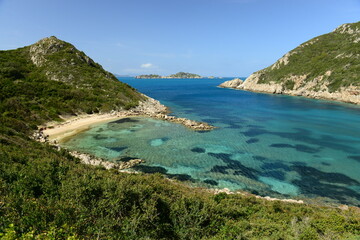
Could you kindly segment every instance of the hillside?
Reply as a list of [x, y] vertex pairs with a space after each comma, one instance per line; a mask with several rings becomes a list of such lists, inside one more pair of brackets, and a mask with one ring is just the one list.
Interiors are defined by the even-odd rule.
[[29, 137], [32, 130], [45, 121], [60, 119], [58, 115], [65, 115], [99, 111], [104, 112], [114, 109], [127, 108], [138, 103], [144, 96], [125, 84], [119, 82], [108, 72], [70, 44], [51, 37], [40, 41], [31, 46], [9, 51], [0, 51], [0, 231], [0, 239], [355, 239], [360, 233], [360, 213], [358, 208], [345, 206], [339, 208], [323, 207], [258, 199], [248, 194], [237, 194], [215, 193], [202, 189], [194, 189], [166, 179], [162, 175], [129, 174], [83, 164], [63, 149], [59, 150], [50, 145], [37, 142]]
[[[36, 124], [56, 118], [60, 115], [65, 114], [71, 114], [101, 112], [106, 112], [123, 108], [129, 108], [138, 104], [144, 97], [134, 89], [126, 84], [120, 82], [110, 73], [104, 70], [100, 65], [96, 63], [90, 58], [70, 44], [60, 40], [55, 37], [51, 37], [43, 39], [32, 45], [14, 50], [4, 51], [0, 51], [0, 87], [1, 91], [0, 100], [1, 100], [0, 111], [5, 114], [7, 118], [12, 117], [17, 119], [22, 116], [27, 120], [32, 121]], [[17, 112], [12, 116], [7, 113], [9, 107]]]
[[229, 87], [251, 91], [302, 96], [313, 98], [317, 98], [347, 102], [360, 104], [360, 22], [349, 24], [343, 24], [330, 33], [316, 37], [304, 43], [287, 53], [274, 64], [251, 75], [243, 82], [239, 82], [236, 84], [229, 82], [221, 84], [220, 87]]

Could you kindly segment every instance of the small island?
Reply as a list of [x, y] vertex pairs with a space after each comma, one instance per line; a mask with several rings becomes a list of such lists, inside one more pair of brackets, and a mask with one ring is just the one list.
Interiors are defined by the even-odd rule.
[[163, 78], [162, 76], [154, 74], [147, 74], [145, 75], [140, 75], [135, 77], [135, 78], [140, 79], [150, 79]]
[[170, 78], [168, 79], [175, 78], [203, 78], [203, 77], [197, 74], [182, 72], [178, 72], [178, 73], [167, 76], [162, 76], [154, 74], [140, 75], [135, 77], [135, 78], [140, 79], [148, 79], [165, 78]]

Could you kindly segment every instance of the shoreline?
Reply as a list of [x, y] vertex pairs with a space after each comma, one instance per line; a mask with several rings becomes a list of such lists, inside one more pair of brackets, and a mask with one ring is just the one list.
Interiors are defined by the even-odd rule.
[[91, 114], [81, 115], [74, 118], [65, 119], [64, 118], [65, 122], [52, 122], [48, 123], [42, 128], [43, 133], [48, 136], [48, 140], [54, 142], [54, 141], [59, 142], [63, 141], [66, 138], [70, 137], [88, 129], [93, 125], [109, 121], [118, 119], [122, 117], [108, 113], [109, 114]]
[[245, 80], [242, 80], [237, 78], [224, 82], [216, 87], [228, 89], [241, 90], [250, 92], [277, 95], [292, 96], [297, 97], [301, 97], [309, 99], [329, 101], [329, 102], [349, 104], [356, 106], [360, 106], [360, 94], [351, 95], [355, 92], [351, 89], [342, 89], [339, 93], [339, 91], [331, 93], [327, 91], [314, 91], [306, 89], [288, 90], [283, 90], [282, 85], [276, 83], [268, 84], [261, 84], [257, 83], [257, 80], [249, 79], [252, 75]]
[[[67, 138], [86, 130], [90, 128], [92, 125], [123, 118], [130, 117], [145, 117], [163, 120], [181, 124], [196, 131], [198, 126], [206, 127], [208, 131], [216, 128], [205, 123], [201, 123], [183, 118], [178, 118], [164, 114], [166, 107], [161, 105], [163, 107], [161, 111], [144, 111], [144, 104], [140, 108], [131, 110], [101, 114], [86, 114], [68, 118], [63, 118], [64, 122], [48, 122], [43, 126], [39, 126], [39, 130], [33, 134], [33, 138], [38, 141], [49, 144], [58, 150], [63, 149], [58, 143], [63, 141]], [[71, 155], [79, 159], [82, 164], [97, 166], [101, 166], [107, 169], [113, 169], [125, 173], [139, 173], [135, 171], [130, 171], [126, 170], [146, 161], [142, 159], [135, 158], [119, 163], [115, 163], [93, 156], [89, 154], [76, 151], [70, 151], [65, 148]], [[229, 194], [238, 194], [255, 197], [257, 199], [262, 199], [268, 201], [277, 201], [298, 204], [312, 204], [304, 199], [288, 199], [276, 198], [265, 196], [256, 195], [248, 192], [238, 191], [232, 191], [226, 188], [215, 189], [207, 188], [206, 191], [216, 194], [222, 193]], [[347, 210], [349, 206], [342, 204], [337, 207], [343, 210]], [[323, 206], [330, 206], [324, 203]]]
[[123, 118], [132, 117], [146, 117], [180, 124], [190, 129], [197, 131], [209, 131], [217, 128], [204, 122], [198, 122], [193, 120], [167, 115], [169, 109], [156, 100], [148, 97], [147, 101], [140, 103], [138, 107], [130, 110], [117, 111], [113, 111], [109, 113], [91, 114], [85, 114], [67, 118], [63, 118], [64, 122], [57, 122], [55, 121], [49, 122], [42, 126], [37, 127], [39, 130], [33, 134], [34, 138], [43, 142], [51, 141], [55, 143], [63, 141], [65, 139], [77, 134], [88, 129], [93, 125]]
[[274, 95], [278, 95], [295, 97], [299, 97], [307, 99], [318, 100], [326, 101], [331, 103], [344, 104], [348, 104], [354, 106], [360, 107], [360, 102], [349, 101], [347, 100], [343, 100], [339, 98], [330, 97], [326, 97], [319, 95], [312, 96], [311, 94], [297, 95], [299, 94], [291, 93], [274, 93], [270, 91], [263, 91], [250, 89], [246, 89], [234, 87], [230, 87], [216, 86], [219, 88], [228, 89], [245, 91], [249, 92], [265, 94]]
[[211, 126], [206, 123], [198, 122], [184, 118], [179, 118], [160, 113], [155, 115], [151, 115], [131, 112], [124, 112], [111, 113], [101, 114], [89, 114], [77, 116], [76, 118], [65, 119], [64, 118], [65, 122], [49, 122], [44, 126], [40, 126], [39, 129], [47, 140], [55, 143], [59, 142], [63, 142], [65, 139], [87, 130], [93, 125], [107, 122], [124, 118], [137, 117], [151, 118], [175, 123], [183, 125], [186, 127], [196, 131], [208, 131], [216, 128]]

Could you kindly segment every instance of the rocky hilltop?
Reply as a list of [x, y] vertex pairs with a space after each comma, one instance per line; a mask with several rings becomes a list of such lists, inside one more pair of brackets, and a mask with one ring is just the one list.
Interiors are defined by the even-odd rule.
[[222, 83], [219, 87], [241, 89], [250, 91], [301, 96], [311, 98], [332, 100], [360, 104], [360, 22], [357, 23], [343, 24], [330, 33], [316, 37], [304, 43], [287, 53], [272, 65], [266, 68], [256, 72], [251, 75], [244, 81], [236, 79]]

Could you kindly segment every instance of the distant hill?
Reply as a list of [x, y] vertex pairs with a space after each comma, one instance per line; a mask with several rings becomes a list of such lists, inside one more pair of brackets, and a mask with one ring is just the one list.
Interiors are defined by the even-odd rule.
[[246, 90], [260, 92], [303, 96], [311, 98], [319, 98], [360, 104], [360, 22], [357, 23], [343, 24], [330, 33], [316, 37], [304, 43], [287, 53], [271, 66], [254, 73], [243, 82], [235, 84], [230, 82], [221, 84], [222, 87], [229, 87]]
[[152, 79], [159, 78], [163, 78], [162, 76], [155, 74], [148, 74], [144, 75], [140, 75], [135, 77], [135, 78], [142, 79]]
[[152, 79], [153, 78], [203, 78], [202, 76], [195, 74], [183, 72], [178, 72], [178, 73], [167, 76], [162, 76], [154, 74], [142, 75], [137, 76], [136, 78], [144, 79], [148, 78]]
[[196, 74], [189, 73], [183, 72], [178, 72], [178, 73], [170, 75], [169, 78], [203, 78], [200, 75]]

